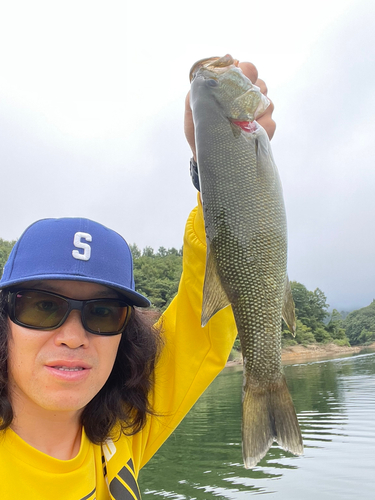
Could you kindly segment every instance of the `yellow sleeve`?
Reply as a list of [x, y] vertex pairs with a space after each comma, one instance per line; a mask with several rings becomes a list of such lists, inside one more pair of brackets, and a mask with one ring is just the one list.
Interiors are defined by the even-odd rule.
[[198, 196], [199, 204], [191, 213], [187, 222], [184, 239], [183, 256], [183, 271], [177, 295], [161, 318], [161, 324], [165, 341], [163, 350], [155, 371], [155, 384], [151, 402], [158, 417], [151, 417], [141, 435], [143, 452], [139, 464], [140, 468], [146, 463], [174, 430], [196, 401], [225, 365], [237, 333], [231, 307], [226, 308], [216, 314], [203, 329], [201, 325], [202, 294], [205, 270], [206, 252], [205, 233], [202, 207]]

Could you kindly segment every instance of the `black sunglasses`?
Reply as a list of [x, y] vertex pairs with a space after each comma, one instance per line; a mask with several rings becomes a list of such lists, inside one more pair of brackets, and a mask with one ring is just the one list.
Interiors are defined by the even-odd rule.
[[34, 289], [12, 291], [8, 292], [8, 312], [10, 319], [16, 324], [28, 328], [39, 330], [53, 330], [59, 328], [67, 319], [71, 311], [75, 309], [81, 311], [81, 321], [86, 331], [98, 335], [116, 335], [122, 333], [130, 317], [132, 307], [120, 299], [104, 298], [85, 300], [74, 300], [58, 294]]

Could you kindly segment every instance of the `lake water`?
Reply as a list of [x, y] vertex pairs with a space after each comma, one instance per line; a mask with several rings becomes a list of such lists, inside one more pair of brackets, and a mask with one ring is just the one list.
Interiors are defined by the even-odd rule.
[[295, 405], [304, 440], [305, 452], [302, 457], [295, 457], [274, 445], [263, 460], [252, 470], [243, 469], [241, 452], [241, 402], [242, 368], [226, 368], [204, 394], [171, 437], [141, 472], [140, 483], [143, 500], [152, 499], [242, 500], [254, 495], [265, 494], [276, 500], [282, 499], [315, 500], [375, 499], [375, 353], [333, 360], [286, 366], [284, 370]]

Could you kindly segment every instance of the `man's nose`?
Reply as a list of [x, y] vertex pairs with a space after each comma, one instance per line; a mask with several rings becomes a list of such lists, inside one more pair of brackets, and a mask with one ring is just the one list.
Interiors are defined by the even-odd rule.
[[59, 345], [65, 345], [70, 348], [74, 349], [80, 347], [87, 347], [89, 342], [89, 334], [85, 329], [82, 323], [81, 315], [81, 311], [77, 310], [72, 310], [67, 318], [63, 324], [59, 328], [55, 330], [55, 343]]

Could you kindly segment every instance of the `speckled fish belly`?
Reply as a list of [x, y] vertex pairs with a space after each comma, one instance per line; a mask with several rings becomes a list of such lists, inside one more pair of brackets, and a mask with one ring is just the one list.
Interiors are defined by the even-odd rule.
[[291, 331], [295, 330], [294, 306], [287, 274], [287, 240], [286, 219], [281, 184], [266, 131], [253, 120], [267, 108], [268, 100], [243, 74], [229, 54], [223, 58], [215, 58], [199, 61], [191, 70], [191, 98], [197, 150], [197, 158], [207, 240], [207, 258], [202, 310], [202, 326], [217, 312], [231, 304], [240, 338], [244, 362], [243, 413], [243, 456], [245, 467], [254, 467], [266, 453], [274, 440], [287, 450], [298, 455], [303, 453], [302, 439], [293, 404], [281, 369], [281, 338], [282, 316]]

